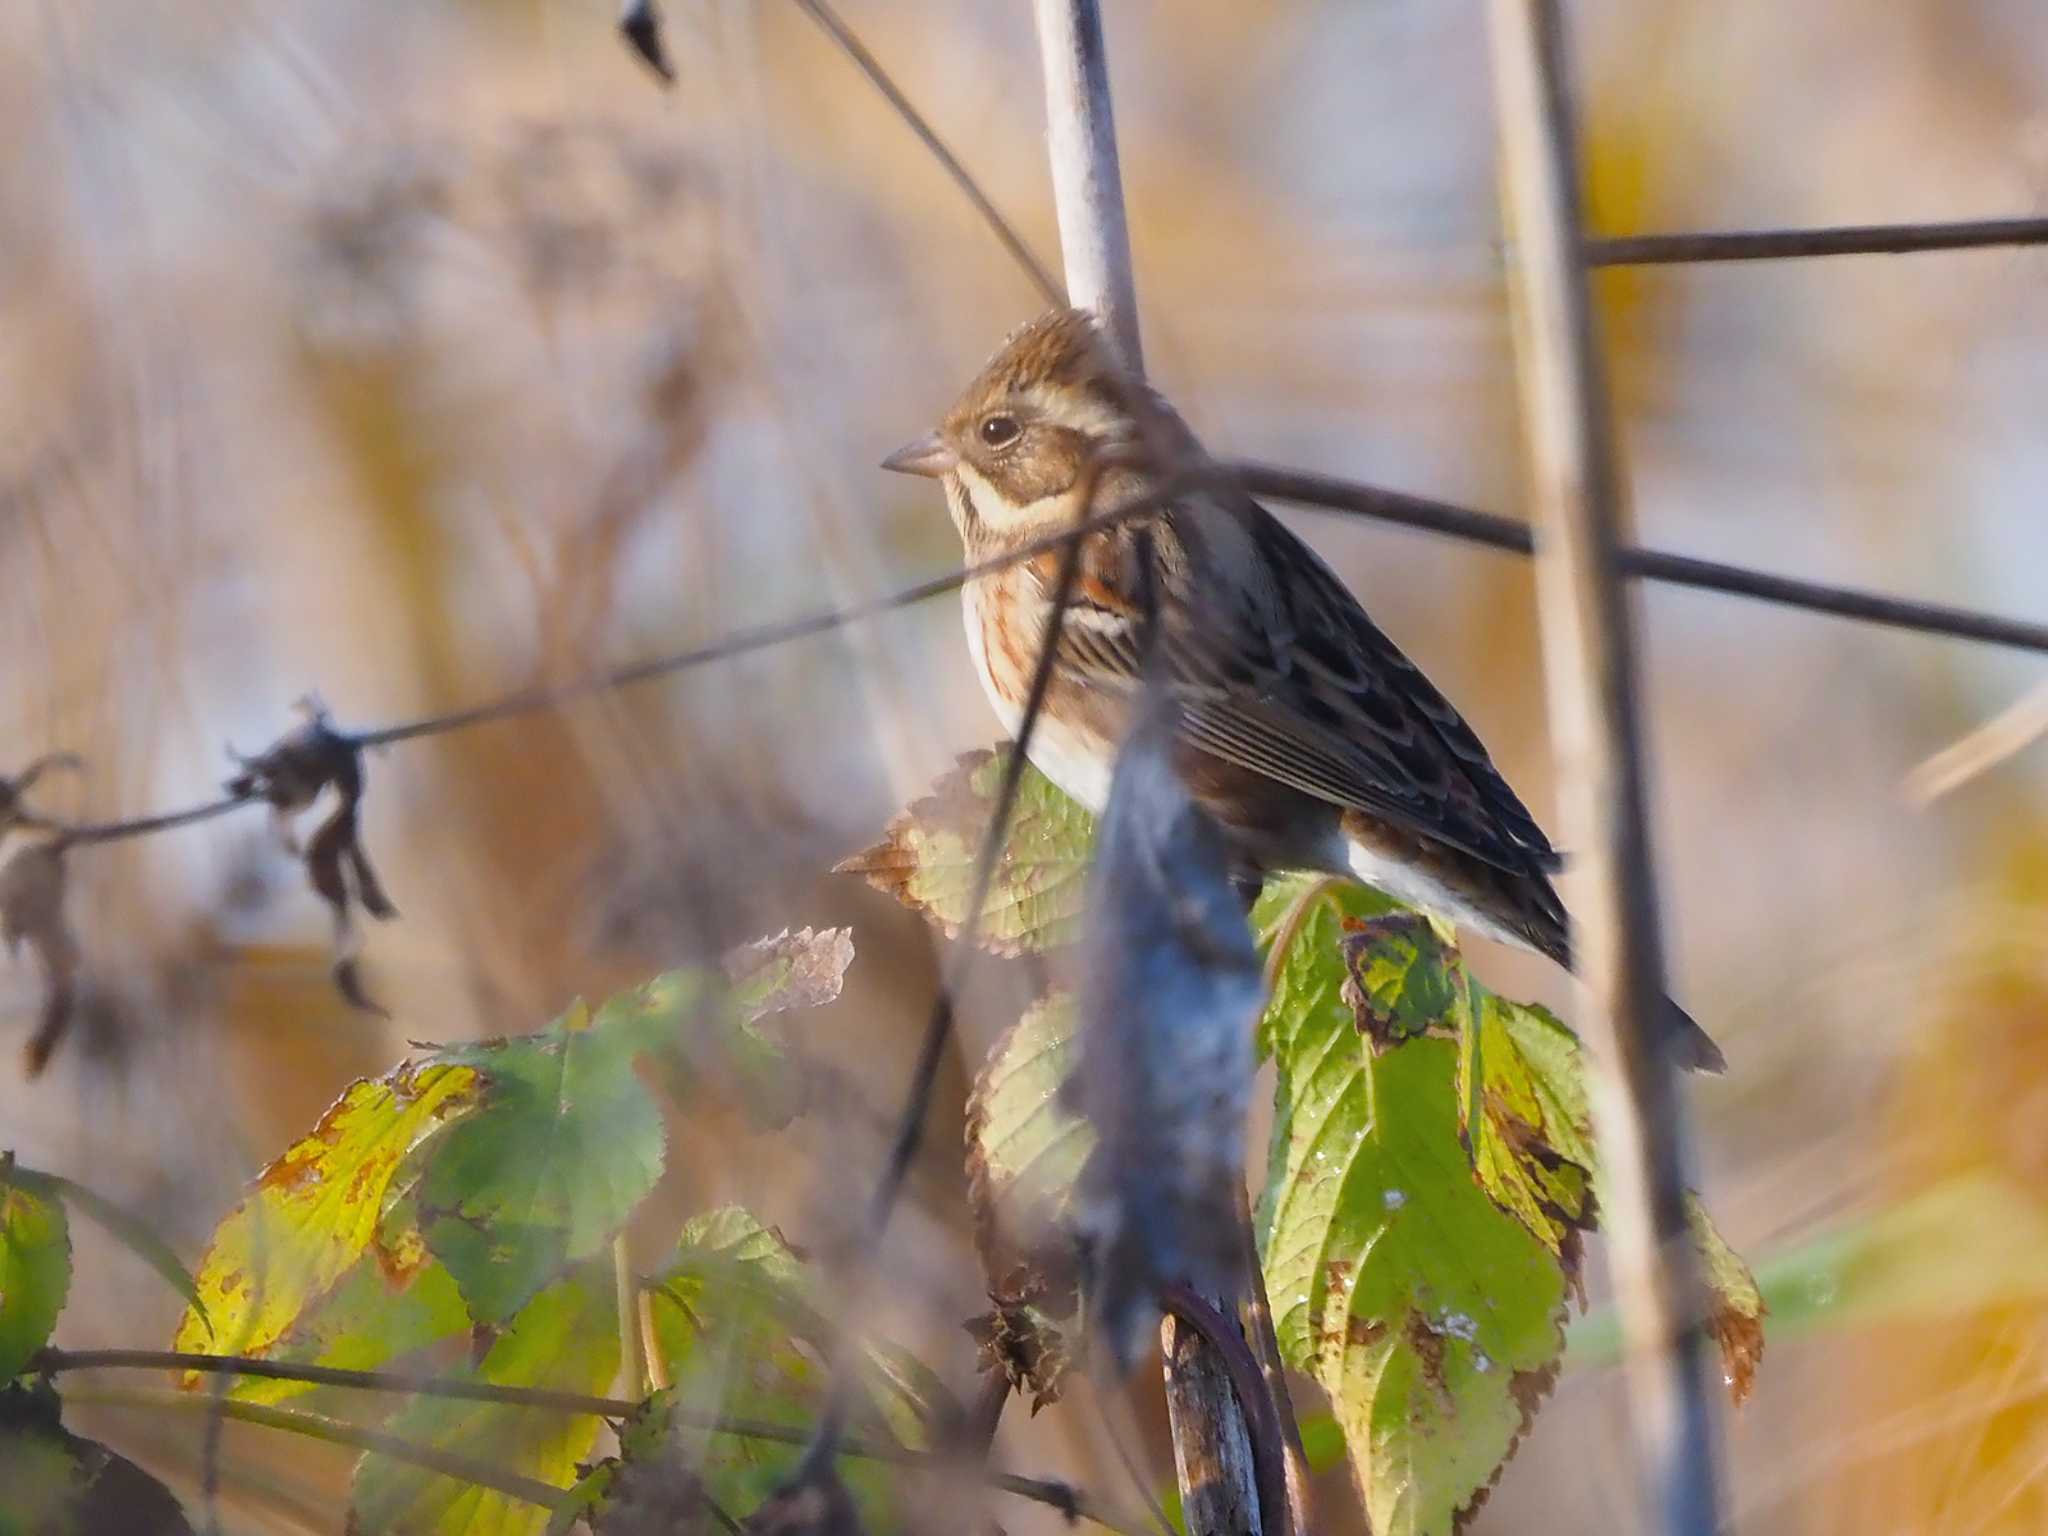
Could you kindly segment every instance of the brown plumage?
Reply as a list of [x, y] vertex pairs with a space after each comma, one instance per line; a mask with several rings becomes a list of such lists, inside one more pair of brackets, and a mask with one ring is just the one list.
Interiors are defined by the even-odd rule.
[[[1567, 918], [1549, 879], [1558, 855], [1458, 712], [1372, 620], [1329, 568], [1292, 532], [1218, 473], [1160, 509], [1088, 537], [1031, 758], [1075, 798], [1099, 811], [1140, 684], [1147, 590], [1155, 596], [1163, 658], [1183, 709], [1178, 768], [1197, 799], [1224, 829], [1241, 878], [1300, 868], [1355, 876], [1397, 898], [1569, 966]], [[983, 561], [1156, 493], [1174, 476], [1215, 468], [1166, 402], [1114, 366], [1085, 313], [1061, 309], [1014, 333], [959, 399], [936, 432], [890, 457], [885, 466], [940, 479], [969, 560]], [[971, 582], [963, 592], [969, 644], [986, 691], [1007, 729], [1016, 730], [1048, 614], [1060, 556], [1048, 552]], [[1719, 1070], [1719, 1049], [1675, 1007], [1681, 1052], [1692, 1065]]]

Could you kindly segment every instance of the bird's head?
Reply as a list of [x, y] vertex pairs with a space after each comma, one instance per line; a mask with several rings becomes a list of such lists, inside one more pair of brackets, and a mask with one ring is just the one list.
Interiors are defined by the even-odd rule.
[[961, 395], [936, 430], [884, 459], [883, 468], [942, 479], [953, 517], [970, 548], [1023, 535], [1036, 536], [1079, 515], [1076, 496], [1086, 496], [1104, 464], [1134, 455], [1142, 427], [1133, 405], [1152, 399], [1115, 361], [1089, 313], [1062, 308], [1050, 312], [1013, 334]]

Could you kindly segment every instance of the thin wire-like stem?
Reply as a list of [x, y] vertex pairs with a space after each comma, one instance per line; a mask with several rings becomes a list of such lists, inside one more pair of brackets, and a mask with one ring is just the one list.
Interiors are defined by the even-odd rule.
[[[1157, 510], [1162, 502], [1196, 487], [1199, 478], [1184, 474], [1162, 492], [990, 559], [865, 601], [740, 630], [701, 646], [633, 662], [565, 685], [521, 689], [473, 706], [347, 734], [358, 747], [381, 747], [545, 712], [603, 692], [664, 678], [827, 633], [941, 596], [979, 578]], [[2048, 624], [1794, 577], [1674, 553], [1623, 546], [1615, 552], [1620, 570], [1637, 578], [1749, 599], [1898, 630], [2048, 655]], [[1526, 557], [1534, 552], [1531, 526], [1512, 518], [1332, 476], [1244, 460], [1221, 470], [1252, 493], [1470, 542]], [[17, 825], [52, 833], [69, 845], [108, 842], [182, 828], [261, 801], [229, 796], [184, 810], [100, 823], [70, 823], [22, 812]]]
[[1719, 1528], [1716, 1441], [1698, 1258], [1690, 1241], [1685, 1199], [1690, 1165], [1685, 1110], [1669, 1036], [1630, 596], [1619, 556], [1625, 497], [1581, 241], [1580, 168], [1559, 0], [1491, 0], [1490, 18], [1507, 224], [1513, 232], [1516, 355], [1543, 542], [1537, 565], [1539, 613], [1567, 840], [1579, 853], [1573, 942], [1582, 989], [1594, 1121], [1606, 1175], [1601, 1212], [1625, 1328], [1639, 1462], [1652, 1500], [1650, 1529], [1664, 1536], [1710, 1536]]
[[[270, 1361], [258, 1358], [130, 1349], [72, 1350], [46, 1348], [31, 1361], [31, 1372], [47, 1375], [106, 1369], [172, 1370], [289, 1381], [375, 1392], [486, 1402], [541, 1411], [624, 1420], [641, 1406], [625, 1400], [548, 1389]], [[988, 1486], [1115, 1530], [1138, 1531], [1145, 1524], [1062, 1481], [991, 1470], [982, 1475]], [[738, 1438], [792, 1445], [808, 1444], [812, 1432], [792, 1424], [696, 1412], [679, 1406], [672, 1411], [676, 1423]], [[913, 1466], [941, 1466], [946, 1455], [850, 1437], [840, 1442], [838, 1452], [853, 1458]], [[187, 1392], [148, 1394], [150, 1401], [203, 1407], [205, 1399]], [[256, 1406], [229, 1400], [228, 1417], [238, 1417], [237, 1409]]]
[[221, 1418], [262, 1426], [385, 1457], [498, 1492], [550, 1510], [560, 1505], [568, 1489], [506, 1471], [484, 1460], [434, 1448], [397, 1435], [311, 1412], [227, 1399], [211, 1405], [206, 1399], [168, 1390], [100, 1389], [76, 1395], [75, 1401], [152, 1409], [205, 1409]]
[[[2048, 655], [2048, 623], [2013, 618], [1834, 584], [1789, 577], [1695, 557], [1621, 545], [1614, 552], [1618, 568], [1631, 577], [1755, 600], [1885, 627]], [[1449, 537], [1524, 556], [1534, 554], [1535, 530], [1517, 519], [1334, 477], [1259, 462], [1241, 461], [1230, 466], [1248, 490], [1261, 495]]]
[[2048, 244], [2048, 217], [2020, 217], [1958, 222], [1721, 232], [1689, 232], [1586, 239], [1583, 245], [1584, 261], [1593, 267], [1737, 262], [1862, 255], [1890, 255]]
[[825, 0], [794, 0], [797, 5], [818, 24], [855, 65], [924, 146], [971, 205], [1046, 303], [1056, 305], [1066, 302], [1065, 292], [1019, 233], [868, 48]]

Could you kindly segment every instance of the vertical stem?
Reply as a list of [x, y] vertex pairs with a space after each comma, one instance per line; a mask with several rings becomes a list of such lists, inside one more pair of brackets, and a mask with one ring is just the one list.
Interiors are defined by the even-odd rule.
[[615, 1276], [615, 1299], [620, 1351], [620, 1378], [622, 1395], [637, 1402], [645, 1398], [650, 1390], [648, 1341], [643, 1330], [642, 1298], [631, 1261], [629, 1239], [623, 1229], [613, 1240], [612, 1248]]
[[1119, 358], [1135, 377], [1144, 372], [1135, 291], [1100, 14], [1096, 0], [1033, 0], [1046, 92], [1048, 148], [1069, 301], [1098, 315]]
[[[1137, 307], [1098, 0], [1033, 0], [1046, 89], [1048, 147], [1069, 301], [1096, 313], [1119, 360], [1134, 378], [1143, 374]], [[1251, 1434], [1225, 1361], [1199, 1334], [1169, 1315], [1161, 1322], [1166, 1394], [1189, 1536], [1255, 1536], [1263, 1529]], [[1211, 1296], [1202, 1298], [1226, 1318], [1236, 1317], [1235, 1299]], [[1285, 1510], [1266, 1512], [1265, 1518], [1285, 1522]]]
[[1715, 1447], [1699, 1274], [1683, 1208], [1689, 1149], [1676, 1067], [1665, 1047], [1665, 991], [1635, 678], [1632, 615], [1618, 556], [1624, 499], [1585, 266], [1575, 128], [1565, 81], [1563, 31], [1557, 0], [1490, 0], [1507, 227], [1514, 256], [1517, 359], [1538, 511], [1538, 597], [1567, 846], [1581, 853], [1575, 941], [1591, 1040], [1592, 1100], [1607, 1180], [1602, 1212], [1628, 1343], [1628, 1372], [1640, 1459], [1653, 1502], [1654, 1530], [1672, 1536], [1705, 1536], [1716, 1529]]

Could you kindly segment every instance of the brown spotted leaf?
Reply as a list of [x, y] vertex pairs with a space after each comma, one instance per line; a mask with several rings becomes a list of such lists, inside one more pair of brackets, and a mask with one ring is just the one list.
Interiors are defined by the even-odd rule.
[[200, 1306], [187, 1309], [171, 1346], [178, 1350], [263, 1354], [284, 1339], [373, 1251], [394, 1179], [413, 1148], [444, 1121], [470, 1108], [479, 1075], [465, 1064], [404, 1065], [381, 1079], [356, 1081], [325, 1113], [313, 1131], [260, 1173], [251, 1191], [217, 1229], [195, 1275]]
[[[1559, 1256], [1480, 1187], [1461, 1139], [1457, 1043], [1429, 1030], [1380, 1048], [1361, 1019], [1345, 938], [1385, 909], [1375, 897], [1352, 887], [1327, 894], [1299, 921], [1262, 1027], [1277, 1073], [1276, 1118], [1258, 1224], [1266, 1279], [1283, 1356], [1327, 1390], [1377, 1536], [1449, 1536], [1476, 1510], [1550, 1388], [1561, 1355], [1567, 1288]], [[1260, 904], [1261, 927], [1270, 932], [1296, 892], [1282, 887]]]
[[[964, 755], [932, 790], [891, 821], [881, 842], [837, 865], [837, 872], [856, 873], [930, 920], [949, 937], [957, 936], [967, 915], [981, 841], [992, 817], [1003, 773], [1004, 751], [984, 749]], [[1006, 957], [1057, 947], [1076, 938], [1084, 904], [1095, 820], [1033, 767], [1026, 766], [979, 930], [981, 947]]]

